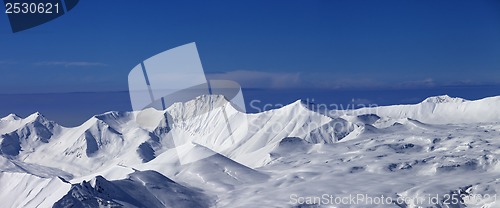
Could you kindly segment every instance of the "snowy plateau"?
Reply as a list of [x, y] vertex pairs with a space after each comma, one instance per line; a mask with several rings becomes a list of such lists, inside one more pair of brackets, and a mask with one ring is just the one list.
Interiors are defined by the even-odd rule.
[[[500, 149], [500, 96], [471, 101], [445, 96], [429, 97], [419, 104], [386, 106], [338, 111], [315, 111], [314, 104], [298, 101], [278, 109], [252, 114], [240, 113], [221, 96], [202, 96], [184, 103], [176, 103], [163, 112], [149, 109], [138, 112], [109, 112], [94, 116], [78, 127], [67, 128], [49, 120], [38, 112], [23, 119], [13, 114], [0, 119], [0, 207], [219, 207], [485, 207], [500, 208]], [[187, 141], [178, 147], [168, 135]], [[179, 158], [191, 158], [189, 163], [180, 162]]]

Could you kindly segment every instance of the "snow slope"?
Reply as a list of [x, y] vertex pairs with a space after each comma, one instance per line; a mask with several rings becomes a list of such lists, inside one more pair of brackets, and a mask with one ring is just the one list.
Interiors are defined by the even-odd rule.
[[0, 199], [2, 199], [2, 207], [50, 207], [66, 193], [70, 190], [71, 184], [67, 183], [58, 177], [48, 178], [41, 178], [31, 174], [23, 173], [0, 172], [0, 187], [2, 187], [0, 194]]
[[54, 208], [63, 207], [155, 207], [208, 207], [215, 201], [200, 191], [182, 186], [157, 172], [149, 170], [150, 171], [137, 171], [128, 175], [127, 179], [109, 181], [101, 176], [98, 176], [89, 181], [84, 181], [80, 183], [72, 185], [70, 191], [54, 204]]

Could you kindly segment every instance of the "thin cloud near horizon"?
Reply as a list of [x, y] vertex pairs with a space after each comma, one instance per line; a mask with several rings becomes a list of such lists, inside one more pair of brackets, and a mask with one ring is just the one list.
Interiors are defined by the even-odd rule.
[[306, 74], [298, 72], [268, 72], [248, 70], [237, 70], [225, 72], [208, 73], [206, 78], [211, 79], [230, 80], [238, 82], [242, 88], [280, 89], [300, 89], [298, 88], [326, 89], [404, 89], [427, 88], [453, 86], [499, 85], [500, 83], [496, 82], [481, 82], [468, 80], [454, 81], [444, 81], [431, 78], [427, 78], [411, 80], [405, 80], [395, 81], [376, 79], [368, 77], [346, 77], [325, 73], [317, 74], [319, 73]]
[[104, 63], [98, 62], [77, 61], [76, 61], [50, 61], [46, 62], [38, 62], [33, 65], [38, 66], [55, 66], [74, 67], [102, 67], [109, 66], [109, 65]]

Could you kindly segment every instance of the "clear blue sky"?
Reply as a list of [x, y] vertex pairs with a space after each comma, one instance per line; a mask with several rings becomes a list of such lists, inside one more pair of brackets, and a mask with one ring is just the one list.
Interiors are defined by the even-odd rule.
[[165, 50], [191, 42], [196, 42], [206, 72], [216, 78], [229, 78], [240, 82], [244, 87], [281, 88], [387, 88], [428, 87], [444, 85], [500, 84], [500, 0], [444, 0], [312, 1], [147, 1], [110, 1], [82, 0], [71, 12], [51, 22], [29, 30], [13, 34], [10, 30], [6, 14], [0, 14], [0, 93], [37, 92], [110, 91], [127, 90], [127, 77], [130, 70], [139, 62]]

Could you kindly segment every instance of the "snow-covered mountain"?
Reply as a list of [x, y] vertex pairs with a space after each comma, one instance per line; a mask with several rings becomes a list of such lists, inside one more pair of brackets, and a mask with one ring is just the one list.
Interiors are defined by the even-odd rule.
[[468, 123], [491, 122], [496, 122], [500, 116], [500, 110], [496, 107], [500, 105], [500, 97], [491, 97], [478, 100], [470, 101], [460, 98], [452, 98], [446, 95], [441, 96], [429, 97], [420, 103], [413, 105], [405, 105], [385, 106], [370, 108], [365, 108], [347, 112], [347, 114], [361, 115], [368, 114], [375, 114], [379, 116], [397, 119], [402, 118], [409, 118], [421, 121], [422, 122], [432, 124], [449, 124]]
[[[500, 96], [473, 101], [445, 96], [431, 97], [418, 104], [390, 106], [327, 113], [313, 111], [309, 103], [298, 101], [278, 109], [249, 115], [238, 111], [221, 96], [200, 96], [186, 103], [176, 103], [164, 111], [149, 109], [138, 112], [110, 112], [94, 116], [78, 127], [68, 128], [61, 126], [38, 113], [22, 118], [12, 114], [0, 119], [0, 188], [0, 199], [10, 201], [5, 207], [233, 207], [272, 207], [316, 205], [320, 206], [323, 202], [294, 201], [290, 196], [319, 196], [326, 194], [341, 196], [360, 193], [372, 196], [408, 197], [426, 194], [437, 194], [443, 197], [452, 192], [472, 194], [496, 194], [500, 189], [498, 178], [500, 167], [498, 162], [500, 130]], [[499, 204], [496, 199], [483, 198], [474, 204], [494, 207]], [[393, 202], [390, 206], [415, 208], [418, 204]], [[427, 202], [426, 206], [442, 206], [447, 202], [441, 198], [437, 204]], [[465, 199], [463, 195], [461, 204], [454, 207], [462, 207], [473, 203]], [[336, 204], [340, 207], [364, 207], [358, 205]], [[372, 207], [388, 207], [381, 205], [373, 205]]]

